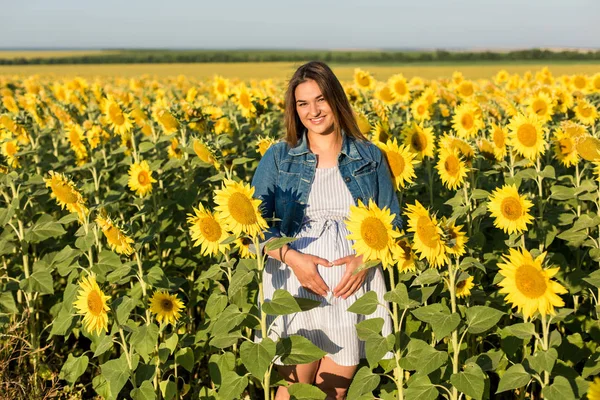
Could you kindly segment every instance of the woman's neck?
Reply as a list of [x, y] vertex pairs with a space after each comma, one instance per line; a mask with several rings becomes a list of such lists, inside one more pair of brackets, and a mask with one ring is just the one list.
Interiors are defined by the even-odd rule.
[[318, 168], [327, 168], [337, 166], [337, 157], [341, 150], [343, 139], [341, 134], [335, 132], [335, 131], [330, 134], [325, 135], [315, 134], [309, 131], [307, 134], [308, 145], [311, 151], [317, 155]]

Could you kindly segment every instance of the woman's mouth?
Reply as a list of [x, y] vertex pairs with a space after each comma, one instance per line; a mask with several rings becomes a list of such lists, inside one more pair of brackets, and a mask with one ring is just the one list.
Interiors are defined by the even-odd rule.
[[322, 117], [310, 119], [311, 123], [316, 124], [314, 125], [318, 125], [321, 124], [323, 122], [325, 117], [323, 115]]

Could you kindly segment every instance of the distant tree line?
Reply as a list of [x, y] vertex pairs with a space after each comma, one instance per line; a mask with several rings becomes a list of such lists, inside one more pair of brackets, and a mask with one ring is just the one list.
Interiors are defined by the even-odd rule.
[[502, 61], [508, 62], [515, 61], [587, 61], [600, 61], [600, 50], [584, 52], [576, 51], [555, 51], [539, 49], [529, 49], [506, 52], [493, 52], [489, 51], [475, 52], [457, 52], [442, 50], [438, 50], [430, 52], [418, 51], [294, 51], [262, 50], [194, 50], [179, 51], [165, 50], [126, 50], [102, 54], [66, 56], [62, 57], [0, 59], [0, 65], [65, 64], [117, 64], [140, 63], [188, 63], [269, 62], [317, 60], [334, 63], [412, 63], [445, 62]]

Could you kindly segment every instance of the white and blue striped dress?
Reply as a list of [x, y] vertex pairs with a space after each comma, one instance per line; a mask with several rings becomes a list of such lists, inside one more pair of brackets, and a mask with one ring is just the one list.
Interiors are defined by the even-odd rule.
[[[341, 297], [334, 297], [330, 291], [327, 298], [317, 295], [302, 287], [290, 267], [279, 261], [269, 257], [263, 272], [263, 285], [265, 300], [271, 300], [275, 289], [285, 289], [294, 296], [313, 299], [321, 302], [320, 306], [311, 310], [278, 317], [269, 333], [269, 337], [275, 341], [280, 337], [295, 335], [304, 336], [321, 349], [337, 364], [345, 366], [358, 365], [360, 359], [365, 357], [365, 342], [358, 338], [355, 325], [366, 318], [380, 317], [384, 319], [382, 334], [387, 337], [392, 331], [392, 321], [387, 311], [381, 306], [372, 314], [365, 316], [346, 311], [352, 304], [365, 293], [372, 290], [376, 292], [382, 304], [389, 305], [383, 298], [386, 288], [381, 265], [370, 269], [362, 286], [357, 292], [345, 299]], [[350, 234], [345, 225], [344, 220], [348, 215], [350, 206], [354, 204], [352, 196], [344, 182], [337, 166], [329, 168], [317, 168], [309, 196], [305, 215], [301, 231], [295, 236], [299, 239], [289, 245], [303, 254], [312, 254], [331, 261], [356, 253], [352, 248], [353, 241], [345, 238]], [[344, 275], [345, 265], [329, 267], [318, 265], [318, 271], [331, 291], [336, 287]], [[255, 330], [254, 342], [261, 342], [261, 330]], [[275, 316], [267, 316], [267, 327], [273, 322]], [[389, 352], [383, 357], [388, 359], [394, 356]], [[283, 365], [277, 357], [274, 364]]]

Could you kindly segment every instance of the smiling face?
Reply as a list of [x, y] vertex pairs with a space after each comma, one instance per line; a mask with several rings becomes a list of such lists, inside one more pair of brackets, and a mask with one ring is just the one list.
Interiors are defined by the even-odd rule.
[[316, 81], [309, 79], [304, 82], [299, 84], [295, 89], [296, 111], [302, 123], [308, 130], [310, 134], [326, 135], [334, 132], [334, 124], [335, 120], [333, 112], [327, 101], [324, 97]]

